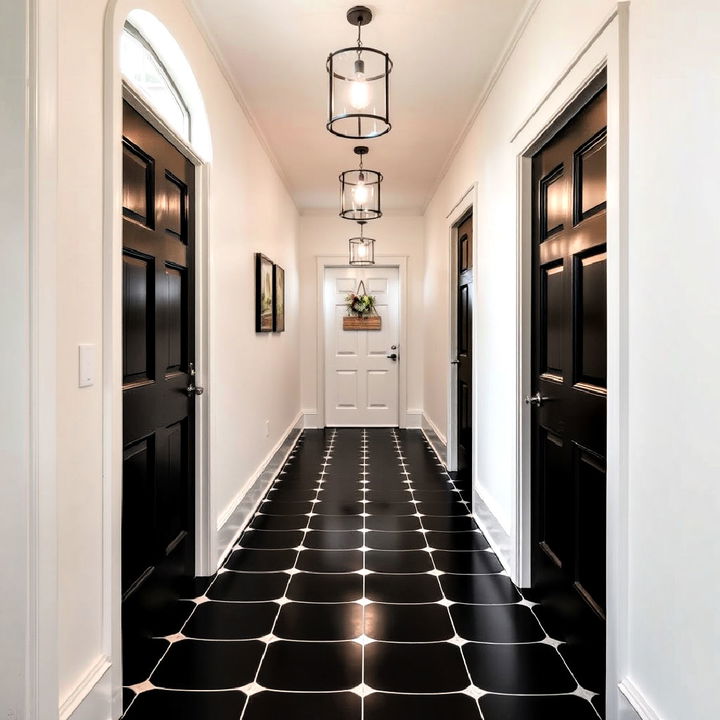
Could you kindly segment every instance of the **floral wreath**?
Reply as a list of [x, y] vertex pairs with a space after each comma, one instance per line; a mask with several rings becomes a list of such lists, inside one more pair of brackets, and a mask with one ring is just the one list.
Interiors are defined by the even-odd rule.
[[362, 281], [361, 281], [356, 292], [348, 294], [345, 299], [348, 316], [365, 317], [377, 314], [375, 306], [376, 302], [376, 298], [368, 294]]

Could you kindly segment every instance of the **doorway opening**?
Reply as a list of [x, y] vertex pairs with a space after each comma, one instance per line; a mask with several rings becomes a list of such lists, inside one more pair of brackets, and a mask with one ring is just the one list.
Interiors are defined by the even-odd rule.
[[607, 364], [607, 181], [606, 158], [607, 134], [607, 90], [603, 86], [570, 118], [532, 158], [531, 349], [530, 407], [531, 477], [531, 599], [542, 602], [542, 623], [551, 636], [565, 643], [559, 650], [582, 686], [598, 694], [592, 701], [601, 715], [605, 707], [606, 528]]
[[[370, 267], [325, 267], [323, 280], [324, 362], [325, 426], [364, 427], [398, 427], [400, 423], [400, 357], [403, 350], [400, 346], [400, 271], [398, 267], [377, 265]], [[347, 296], [358, 292], [358, 288], [363, 288], [367, 294], [375, 298], [375, 310], [379, 320], [373, 329], [355, 329], [347, 326]]]

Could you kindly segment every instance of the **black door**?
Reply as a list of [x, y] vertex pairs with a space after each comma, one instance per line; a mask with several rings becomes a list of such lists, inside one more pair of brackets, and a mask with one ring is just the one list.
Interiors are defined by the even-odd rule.
[[465, 478], [471, 478], [472, 460], [472, 321], [473, 267], [473, 231], [472, 214], [461, 222], [457, 229], [457, 323], [456, 334], [457, 356], [457, 448], [458, 472]]
[[194, 574], [194, 395], [189, 395], [194, 359], [194, 167], [190, 161], [124, 102], [123, 129], [123, 416], [124, 425], [122, 533], [122, 580], [126, 683], [136, 681], [132, 664], [136, 642], [159, 631], [155, 623], [175, 597], [185, 592]]
[[562, 653], [575, 657], [584, 686], [602, 694], [604, 683], [604, 644], [606, 521], [606, 154], [606, 91], [602, 91], [567, 124], [533, 159], [534, 217], [533, 244], [532, 397], [533, 507], [533, 587], [545, 593], [551, 625], [568, 623], [553, 636], [569, 641]]

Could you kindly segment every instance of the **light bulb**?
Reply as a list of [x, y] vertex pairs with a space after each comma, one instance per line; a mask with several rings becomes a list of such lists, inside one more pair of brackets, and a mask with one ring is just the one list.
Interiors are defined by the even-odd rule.
[[365, 110], [369, 104], [370, 97], [369, 86], [362, 73], [357, 73], [355, 79], [351, 84], [350, 93], [350, 105], [356, 110]]
[[364, 244], [360, 244], [358, 248], [358, 253], [359, 257], [363, 258], [366, 257], [367, 252], [367, 248]]
[[359, 181], [355, 187], [353, 191], [353, 195], [356, 205], [362, 206], [368, 201], [369, 197], [369, 190], [363, 181]]
[[356, 110], [363, 110], [369, 105], [370, 97], [369, 87], [365, 77], [365, 63], [359, 56], [354, 65], [354, 78], [350, 88], [350, 104]]

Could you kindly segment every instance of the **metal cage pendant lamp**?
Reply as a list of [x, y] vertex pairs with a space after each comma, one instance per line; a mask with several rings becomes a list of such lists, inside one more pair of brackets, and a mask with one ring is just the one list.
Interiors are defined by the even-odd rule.
[[363, 165], [363, 156], [369, 152], [368, 147], [364, 146], [358, 146], [353, 150], [360, 158], [359, 168], [342, 172], [339, 177], [341, 197], [340, 216], [346, 219], [358, 221], [366, 221], [382, 217], [381, 198], [381, 184], [384, 176], [378, 171], [365, 169]]
[[369, 139], [386, 134], [391, 128], [389, 112], [389, 77], [393, 64], [387, 53], [362, 45], [361, 28], [370, 23], [373, 17], [371, 10], [363, 6], [357, 6], [350, 9], [347, 14], [348, 22], [358, 28], [357, 46], [333, 51], [327, 59], [327, 69], [329, 77], [329, 114], [326, 128], [337, 136], [354, 139]]
[[360, 237], [351, 237], [349, 240], [349, 264], [355, 266], [370, 266], [375, 264], [374, 250], [375, 240], [371, 238], [364, 237], [364, 226], [367, 221], [359, 221], [360, 229]]

